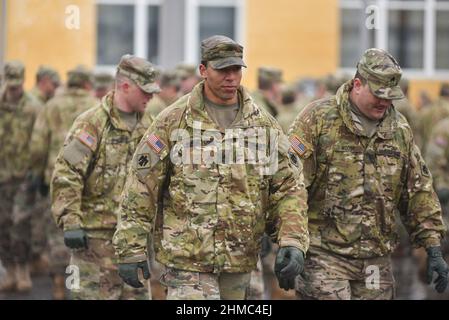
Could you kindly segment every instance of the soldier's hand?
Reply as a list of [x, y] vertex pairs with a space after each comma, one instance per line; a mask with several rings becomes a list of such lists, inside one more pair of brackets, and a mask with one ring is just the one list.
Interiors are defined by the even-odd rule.
[[131, 286], [135, 288], [140, 288], [144, 286], [138, 279], [138, 268], [142, 269], [143, 276], [145, 279], [149, 279], [151, 275], [150, 274], [148, 265], [147, 261], [142, 261], [137, 263], [122, 263], [118, 265], [119, 272], [119, 276], [123, 279], [124, 282]]
[[281, 247], [278, 252], [276, 258], [275, 266], [274, 270], [279, 283], [280, 288], [287, 290], [295, 288], [295, 279], [299, 274], [303, 272], [304, 266], [304, 256], [303, 252], [295, 247], [289, 246], [287, 247]]
[[433, 277], [433, 272], [437, 272], [438, 276], [434, 282], [436, 291], [439, 293], [443, 293], [448, 285], [448, 274], [449, 272], [447, 263], [444, 261], [442, 252], [440, 247], [430, 247], [426, 249], [428, 255], [427, 260], [427, 283], [431, 285]]
[[88, 248], [87, 241], [87, 235], [83, 229], [73, 229], [75, 230], [70, 230], [64, 231], [64, 242], [66, 246], [72, 249]]
[[436, 192], [438, 196], [439, 200], [442, 205], [446, 205], [449, 201], [449, 189], [447, 188], [439, 188], [441, 189], [437, 189]]

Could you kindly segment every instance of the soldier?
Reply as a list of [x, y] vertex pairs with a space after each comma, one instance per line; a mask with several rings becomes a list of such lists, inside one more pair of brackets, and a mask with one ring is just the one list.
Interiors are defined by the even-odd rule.
[[195, 85], [197, 85], [201, 80], [201, 79], [197, 73], [197, 69], [195, 65], [189, 64], [184, 64], [186, 63], [182, 64], [179, 64], [175, 69], [180, 79], [180, 87], [181, 95], [184, 95], [190, 93]]
[[148, 287], [136, 290], [123, 284], [118, 274], [114, 253], [111, 241], [117, 222], [116, 209], [135, 148], [152, 121], [144, 112], [147, 103], [160, 89], [154, 82], [154, 69], [152, 64], [144, 59], [129, 55], [123, 55], [116, 71], [115, 89], [107, 94], [102, 100], [101, 104], [83, 113], [76, 119], [67, 136], [62, 149], [57, 157], [51, 181], [52, 209], [53, 216], [57, 224], [64, 232], [64, 242], [72, 251], [70, 264], [79, 268], [80, 288], [72, 290], [73, 298], [78, 299], [126, 299], [131, 298], [148, 299]]
[[426, 107], [420, 111], [419, 118], [420, 120], [418, 124], [419, 136], [421, 140], [422, 150], [423, 154], [426, 154], [427, 148], [432, 130], [439, 121], [449, 116], [449, 84], [443, 84], [440, 90], [440, 97], [433, 103]]
[[24, 92], [23, 86], [25, 67], [20, 61], [10, 61], [4, 65], [4, 85], [0, 90], [0, 142], [1, 148], [0, 157], [0, 258], [6, 270], [6, 276], [0, 284], [0, 291], [8, 291], [12, 290], [27, 291], [32, 288], [29, 267], [29, 245], [22, 245], [29, 242], [25, 235], [16, 232], [13, 219], [17, 205], [24, 201], [24, 194], [19, 191], [19, 187], [25, 178], [30, 162], [28, 148], [32, 129], [40, 103], [30, 95]]
[[[303, 258], [308, 246], [308, 235], [306, 225], [306, 206], [301, 163], [293, 153], [288, 156], [289, 143], [276, 121], [254, 103], [246, 90], [241, 85], [243, 47], [225, 36], [213, 36], [202, 41], [200, 72], [203, 79], [191, 92], [160, 113], [137, 148], [122, 198], [118, 227], [113, 239], [115, 248], [120, 260], [120, 274], [124, 281], [136, 287], [141, 286], [138, 279], [138, 269], [143, 268], [144, 274], [149, 275], [146, 252], [147, 237], [153, 238], [157, 261], [168, 268], [160, 281], [167, 287], [167, 299], [245, 299], [250, 279], [250, 272], [256, 268], [261, 238], [266, 225], [271, 236], [282, 247], [277, 258], [278, 277], [283, 287], [292, 287], [295, 276], [301, 271]], [[264, 137], [269, 131], [280, 141], [278, 150], [274, 150], [275, 159], [269, 163], [278, 167], [266, 173], [260, 164], [250, 163], [245, 156], [233, 162], [234, 154], [248, 154], [253, 146], [237, 143], [244, 134], [252, 135], [256, 129]], [[227, 150], [225, 155], [219, 150]]]
[[168, 106], [175, 102], [179, 98], [180, 82], [178, 76], [175, 72], [171, 71], [167, 71], [162, 73], [160, 80], [160, 84], [161, 92], [152, 99], [150, 100], [146, 109], [146, 112], [149, 112], [153, 117], [157, 116], [160, 112]]
[[84, 68], [78, 67], [67, 72], [67, 88], [59, 95], [49, 101], [40, 112], [36, 120], [31, 139], [30, 148], [33, 177], [32, 191], [38, 191], [45, 203], [43, 216], [44, 226], [40, 232], [48, 235], [49, 263], [49, 269], [53, 282], [53, 298], [59, 300], [65, 298], [65, 283], [64, 276], [66, 268], [69, 264], [70, 254], [64, 244], [62, 232], [57, 227], [51, 217], [48, 191], [56, 158], [63, 145], [66, 136], [76, 117], [99, 102], [91, 94], [93, 76], [91, 72]]
[[260, 67], [258, 70], [258, 89], [252, 95], [256, 103], [259, 107], [263, 108], [269, 112], [272, 116], [276, 118], [280, 111], [280, 106], [282, 98], [281, 86], [282, 82], [282, 70], [272, 67]]
[[444, 291], [448, 281], [447, 264], [441, 257], [440, 242], [445, 230], [442, 219], [440, 205], [432, 186], [432, 178], [414, 141], [410, 126], [402, 115], [398, 113], [392, 105], [392, 100], [404, 98], [398, 85], [402, 72], [396, 60], [386, 51], [379, 49], [368, 49], [359, 61], [354, 79], [342, 85], [335, 96], [309, 104], [299, 115], [289, 130], [290, 140], [296, 152], [303, 159], [306, 185], [308, 189], [310, 248], [305, 264], [305, 273], [303, 278], [298, 277], [298, 295], [304, 299], [392, 299], [394, 295], [394, 282], [391, 269], [390, 254], [397, 245], [395, 213], [399, 211], [402, 220], [410, 236], [411, 243], [417, 247], [425, 247], [428, 253], [428, 273], [437, 272], [436, 289], [440, 292]]
[[60, 78], [58, 72], [49, 66], [41, 65], [38, 69], [36, 76], [36, 81], [35, 86], [30, 92], [31, 96], [32, 95], [43, 105], [50, 99], [55, 95], [56, 90], [60, 84]]
[[95, 74], [94, 79], [94, 83], [95, 97], [100, 100], [111, 90], [113, 89], [114, 83], [114, 77], [110, 74], [106, 72], [103, 72]]

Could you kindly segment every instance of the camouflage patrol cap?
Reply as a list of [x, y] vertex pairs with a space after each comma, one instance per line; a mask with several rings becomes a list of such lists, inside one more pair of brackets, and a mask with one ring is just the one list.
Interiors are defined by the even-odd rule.
[[225, 36], [219, 35], [215, 35], [203, 40], [201, 43], [201, 60], [209, 62], [212, 68], [217, 69], [222, 69], [231, 66], [236, 65], [246, 67], [246, 66], [242, 59], [243, 55], [243, 47], [233, 40]]
[[176, 66], [175, 71], [177, 72], [178, 76], [180, 79], [184, 79], [189, 77], [193, 77], [197, 75], [196, 70], [197, 72], [197, 68], [195, 65], [191, 64], [187, 64], [183, 63]]
[[94, 86], [96, 89], [107, 88], [111, 86], [114, 81], [114, 77], [110, 74], [106, 72], [102, 72], [100, 73], [96, 73], [94, 76]]
[[80, 86], [84, 84], [82, 83], [88, 82], [93, 83], [93, 74], [86, 66], [82, 65], [78, 65], [75, 69], [69, 70], [67, 73], [67, 84], [69, 87], [74, 86]]
[[372, 48], [365, 51], [365, 52], [357, 65], [357, 69], [361, 76], [363, 76], [367, 81], [371, 91], [377, 98], [392, 100], [404, 98], [404, 95], [399, 85], [402, 73], [402, 71], [396, 59], [390, 54], [384, 50], [375, 48]]
[[24, 74], [25, 68], [22, 62], [16, 60], [14, 61], [10, 61], [5, 63], [4, 68], [4, 82], [8, 85], [15, 86], [22, 85], [24, 81]]
[[138, 57], [129, 54], [125, 54], [121, 59], [117, 68], [117, 75], [122, 75], [128, 78], [134, 82], [144, 91], [148, 93], [159, 93], [161, 90], [157, 83], [155, 82], [156, 78], [156, 69], [152, 63], [142, 58]]
[[170, 86], [174, 86], [178, 87], [180, 84], [180, 79], [177, 72], [175, 71], [166, 71], [162, 73], [160, 80], [160, 86], [163, 87]]
[[57, 71], [51, 67], [46, 65], [43, 65], [39, 66], [36, 76], [38, 81], [45, 76], [48, 76], [52, 81], [54, 83], [58, 85], [60, 84], [60, 77]]
[[274, 83], [277, 82], [283, 82], [282, 77], [283, 73], [281, 69], [273, 67], [263, 66], [265, 67], [259, 67], [258, 70], [258, 75], [259, 79], [263, 79]]

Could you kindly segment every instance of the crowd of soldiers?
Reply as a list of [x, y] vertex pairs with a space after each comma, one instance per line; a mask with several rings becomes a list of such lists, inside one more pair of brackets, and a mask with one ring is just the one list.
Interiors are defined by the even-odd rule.
[[[145, 59], [130, 55], [121, 58], [114, 76], [106, 73], [93, 74], [87, 67], [79, 66], [67, 72], [67, 82], [63, 86], [57, 71], [48, 66], [41, 66], [36, 75], [36, 86], [28, 92], [23, 91], [25, 66], [20, 61], [7, 61], [4, 67], [0, 92], [0, 258], [6, 272], [0, 283], [0, 292], [28, 292], [33, 288], [32, 276], [42, 274], [51, 275], [54, 299], [321, 299], [394, 299], [396, 289], [391, 259], [400, 263], [394, 266], [402, 270], [401, 259], [408, 256], [423, 283], [430, 283], [436, 271], [435, 288], [441, 294], [447, 287], [449, 247], [445, 238], [449, 201], [449, 99], [449, 84], [443, 84], [437, 101], [417, 109], [407, 99], [408, 85], [396, 60], [386, 50], [368, 49], [360, 59], [355, 76], [328, 76], [322, 79], [304, 79], [288, 84], [284, 83], [281, 69], [267, 66], [258, 69], [257, 90], [251, 93], [241, 85], [244, 48], [229, 37], [214, 36], [202, 41], [200, 66], [181, 64], [173, 70], [161, 70]], [[270, 140], [263, 147], [276, 146], [275, 171], [261, 173], [261, 166], [250, 161], [224, 163], [215, 156], [219, 150], [230, 151], [231, 158], [239, 153], [247, 156], [253, 152], [250, 139], [239, 145], [238, 135], [244, 132], [256, 135], [258, 141]], [[75, 266], [80, 282], [74, 287], [66, 287], [67, 266]], [[368, 271], [374, 265], [378, 271], [378, 279], [367, 286]], [[400, 278], [399, 284], [411, 283], [409, 279]]]

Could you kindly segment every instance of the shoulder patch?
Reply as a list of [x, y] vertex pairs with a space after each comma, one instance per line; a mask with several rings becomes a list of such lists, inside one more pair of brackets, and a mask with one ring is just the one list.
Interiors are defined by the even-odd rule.
[[158, 155], [164, 150], [166, 146], [158, 136], [154, 134], [151, 134], [148, 138], [146, 142], [148, 146], [150, 146]]
[[88, 147], [93, 150], [96, 144], [96, 138], [91, 135], [87, 132], [85, 131], [81, 131], [81, 132], [77, 137], [82, 143]]
[[143, 153], [138, 155], [137, 156], [137, 168], [139, 169], [143, 169], [150, 168], [151, 164], [151, 158], [149, 153]]
[[307, 149], [304, 142], [296, 135], [292, 135], [290, 138], [291, 148], [292, 149], [300, 156], [304, 156], [307, 150]]

